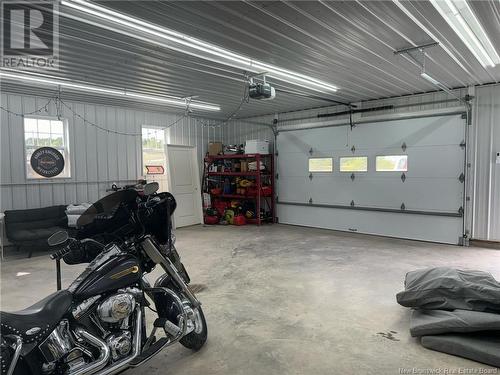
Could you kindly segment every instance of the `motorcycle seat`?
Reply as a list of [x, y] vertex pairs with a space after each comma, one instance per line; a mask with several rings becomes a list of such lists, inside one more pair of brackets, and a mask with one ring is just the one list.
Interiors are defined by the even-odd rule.
[[50, 334], [70, 307], [73, 299], [71, 292], [63, 290], [54, 293], [46, 297], [28, 308], [19, 311], [11, 312], [0, 312], [0, 324], [2, 336], [8, 334], [20, 336], [25, 344], [40, 341]]

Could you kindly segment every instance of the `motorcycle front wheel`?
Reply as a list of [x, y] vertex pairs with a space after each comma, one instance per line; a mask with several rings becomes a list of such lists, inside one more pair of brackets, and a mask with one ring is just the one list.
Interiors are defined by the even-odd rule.
[[197, 351], [204, 345], [207, 339], [207, 326], [205, 318], [201, 306], [200, 306], [194, 310], [195, 316], [195, 329], [191, 332], [182, 338], [179, 342], [185, 347], [192, 350]]

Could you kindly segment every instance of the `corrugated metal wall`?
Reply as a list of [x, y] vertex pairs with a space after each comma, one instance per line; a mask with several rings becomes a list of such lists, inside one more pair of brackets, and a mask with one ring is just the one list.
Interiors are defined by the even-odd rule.
[[[105, 189], [113, 182], [121, 184], [132, 182], [141, 174], [142, 155], [139, 137], [109, 134], [88, 125], [63, 107], [63, 116], [69, 121], [72, 176], [69, 180], [29, 181], [25, 179], [22, 118], [2, 111], [1, 116], [1, 181], [0, 210], [29, 208], [96, 200], [105, 193]], [[474, 113], [473, 130], [471, 136], [471, 147], [474, 193], [473, 237], [481, 239], [500, 240], [500, 165], [495, 164], [495, 153], [500, 151], [500, 85], [476, 87], [476, 99], [473, 107]], [[344, 106], [334, 106], [322, 108], [235, 120], [222, 127], [219, 121], [189, 117], [171, 127], [168, 133], [170, 143], [197, 146], [201, 169], [208, 142], [215, 141], [240, 144], [249, 139], [264, 139], [273, 140], [273, 134], [269, 127], [275, 117], [279, 119], [279, 127], [300, 127], [309, 122], [318, 120], [313, 118], [318, 114], [345, 110]], [[65, 101], [69, 106], [88, 120], [110, 129], [125, 132], [140, 132], [141, 125], [164, 126], [174, 123], [180, 115], [128, 107], [114, 106], [78, 101]], [[373, 114], [405, 112], [457, 106], [450, 95], [442, 92], [435, 92], [359, 103], [364, 108], [393, 104], [395, 109], [358, 115], [363, 117]], [[27, 113], [44, 106], [49, 99], [43, 96], [34, 96], [3, 92], [1, 98], [2, 106], [15, 113]], [[56, 116], [56, 107], [52, 101], [43, 115]], [[466, 93], [465, 89], [460, 91], [460, 96]]]
[[[58, 204], [65, 204], [94, 201], [104, 195], [106, 189], [114, 182], [121, 185], [133, 182], [142, 174], [142, 150], [140, 137], [107, 133], [92, 126], [76, 116], [66, 107], [62, 107], [62, 117], [68, 119], [71, 160], [71, 178], [66, 180], [51, 180], [35, 181], [25, 179], [23, 118], [1, 110], [1, 151], [0, 211], [11, 209], [35, 208]], [[142, 124], [161, 127], [174, 123], [181, 115], [167, 113], [73, 101], [64, 101], [67, 105], [87, 120], [108, 129], [128, 133], [140, 133]], [[197, 146], [200, 160], [206, 151], [208, 140], [221, 140], [222, 127], [213, 125], [215, 121], [189, 117], [184, 119], [170, 128], [168, 134], [170, 143]], [[50, 98], [2, 92], [1, 106], [15, 113], [28, 113], [44, 107]], [[57, 112], [54, 100], [39, 115], [56, 116]]]
[[[500, 151], [500, 85], [476, 87], [476, 98], [473, 104], [474, 117], [473, 126], [469, 147], [469, 154], [471, 165], [471, 176], [474, 193], [469, 194], [474, 201], [472, 236], [477, 239], [494, 240], [500, 240], [500, 165], [495, 164], [495, 153]], [[227, 125], [227, 129], [224, 133], [224, 141], [228, 143], [244, 143], [246, 139], [264, 139], [273, 140], [273, 133], [269, 128], [258, 124], [271, 124], [274, 118], [279, 119], [278, 131], [282, 127], [291, 128], [302, 128], [320, 120], [316, 116], [321, 113], [330, 113], [347, 110], [345, 106], [332, 106], [319, 109], [314, 109], [241, 119], [232, 121]], [[393, 109], [374, 112], [368, 112], [355, 115], [354, 119], [367, 116], [391, 113], [416, 112], [441, 108], [457, 107], [461, 104], [450, 94], [443, 92], [429, 93], [369, 101], [358, 103], [361, 108], [369, 108], [390, 105], [394, 105]], [[457, 96], [463, 97], [468, 92], [468, 88], [454, 91]], [[338, 120], [343, 119], [348, 120], [348, 115], [331, 118]]]
[[491, 85], [493, 86], [478, 87], [475, 94], [474, 121], [475, 156], [473, 165], [475, 170], [474, 183], [475, 188], [474, 201], [473, 230], [474, 237], [478, 239], [500, 241], [500, 164], [495, 164], [496, 153], [500, 151], [500, 85]]

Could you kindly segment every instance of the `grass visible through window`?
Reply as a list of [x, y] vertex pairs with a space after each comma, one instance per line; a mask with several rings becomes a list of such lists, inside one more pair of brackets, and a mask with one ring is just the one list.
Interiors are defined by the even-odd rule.
[[341, 157], [340, 160], [340, 171], [343, 172], [366, 172], [368, 168], [368, 158], [364, 156], [358, 156], [356, 157]]
[[385, 171], [407, 171], [408, 167], [407, 163], [408, 155], [385, 155], [381, 156], [376, 156], [376, 172]]
[[315, 172], [332, 172], [333, 170], [333, 158], [310, 158], [309, 161], [309, 171], [310, 173]]

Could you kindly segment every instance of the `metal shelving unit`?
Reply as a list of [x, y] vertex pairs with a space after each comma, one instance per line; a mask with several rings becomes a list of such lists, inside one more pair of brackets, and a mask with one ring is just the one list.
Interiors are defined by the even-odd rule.
[[[216, 195], [210, 194], [212, 200], [217, 199], [255, 200], [256, 217], [251, 219], [247, 219], [248, 223], [260, 225], [264, 222], [269, 222], [273, 223], [276, 221], [275, 206], [274, 159], [273, 154], [236, 154], [232, 155], [207, 156], [204, 160], [205, 163], [203, 187], [207, 187], [209, 183], [209, 177], [250, 177], [254, 179], [257, 190], [256, 195], [224, 194]], [[241, 172], [229, 171], [225, 171], [209, 172], [209, 166], [218, 160], [224, 159], [239, 160], [256, 161], [256, 171], [245, 171]], [[269, 219], [261, 219], [261, 209], [266, 202], [270, 211]], [[272, 192], [269, 196], [262, 194], [263, 181], [264, 179], [268, 182], [267, 185], [271, 186]], [[268, 170], [260, 171], [261, 165], [264, 162]]]

